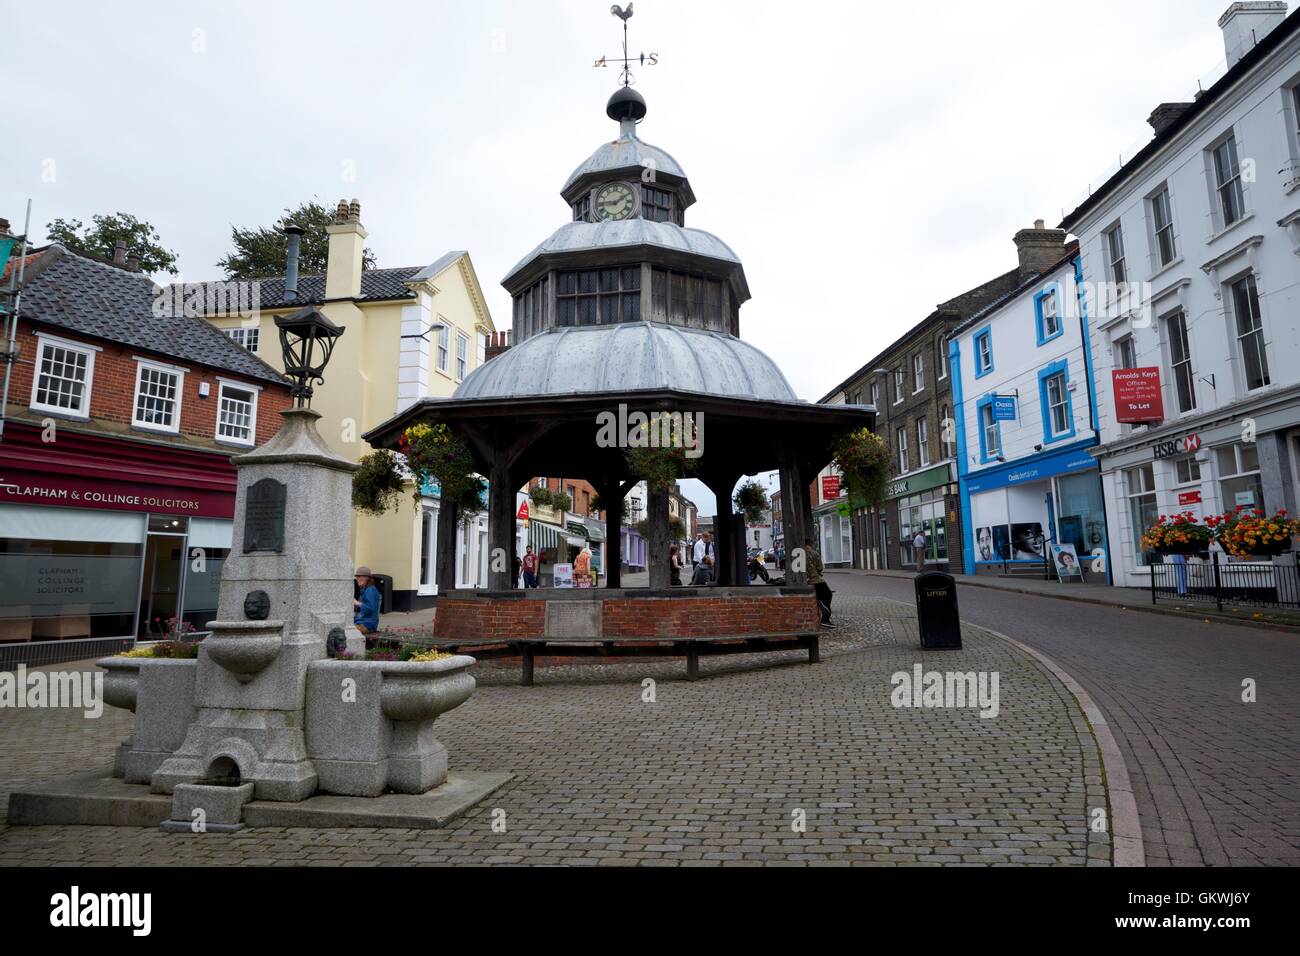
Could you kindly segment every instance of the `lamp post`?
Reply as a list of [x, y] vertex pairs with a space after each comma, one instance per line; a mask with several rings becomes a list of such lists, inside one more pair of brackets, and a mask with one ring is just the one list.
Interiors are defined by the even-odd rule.
[[337, 326], [316, 309], [308, 306], [288, 316], [276, 317], [275, 323], [279, 331], [285, 375], [294, 382], [291, 392], [296, 408], [309, 408], [313, 392], [313, 384], [324, 384], [323, 372], [330, 359], [337, 340], [344, 332], [346, 328]]

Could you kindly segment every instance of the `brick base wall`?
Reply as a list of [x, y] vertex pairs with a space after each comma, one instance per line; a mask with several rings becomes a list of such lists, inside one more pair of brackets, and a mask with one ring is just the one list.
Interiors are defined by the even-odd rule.
[[[751, 596], [615, 597], [602, 599], [602, 637], [613, 639], [765, 635], [818, 631], [820, 617], [812, 594], [756, 595]], [[460, 640], [489, 640], [545, 637], [546, 599], [487, 598], [457, 598], [448, 596], [438, 600], [434, 629], [436, 638]]]

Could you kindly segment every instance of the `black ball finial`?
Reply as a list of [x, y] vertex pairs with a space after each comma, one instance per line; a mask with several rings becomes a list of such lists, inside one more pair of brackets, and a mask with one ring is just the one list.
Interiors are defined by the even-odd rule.
[[647, 105], [645, 99], [633, 89], [625, 86], [617, 90], [609, 99], [606, 110], [608, 116], [615, 121], [621, 121], [628, 118], [638, 122], [644, 118], [647, 112]]

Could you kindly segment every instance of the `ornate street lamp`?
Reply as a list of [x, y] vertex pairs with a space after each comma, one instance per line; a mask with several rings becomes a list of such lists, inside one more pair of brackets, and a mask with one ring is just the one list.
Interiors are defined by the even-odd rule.
[[314, 384], [324, 384], [323, 372], [330, 359], [337, 339], [346, 329], [334, 324], [316, 309], [308, 306], [288, 316], [276, 317], [275, 323], [279, 331], [285, 373], [294, 383], [291, 392], [297, 408], [310, 407]]

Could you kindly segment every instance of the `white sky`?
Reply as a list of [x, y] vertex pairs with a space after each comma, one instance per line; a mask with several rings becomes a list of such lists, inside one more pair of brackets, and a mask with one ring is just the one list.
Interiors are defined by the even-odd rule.
[[[1187, 99], [1225, 55], [1216, 21], [1229, 0], [793, 4], [752, 0], [635, 0], [631, 49], [658, 52], [660, 65], [639, 70], [637, 87], [650, 104], [640, 137], [671, 152], [686, 169], [699, 201], [688, 212], [687, 224], [715, 232], [741, 256], [754, 298], [741, 311], [741, 335], [776, 359], [801, 397], [816, 401], [942, 301], [1015, 266], [1012, 233], [1041, 217], [1052, 225], [1136, 140], [1150, 136], [1144, 120], [1158, 102]], [[357, 198], [380, 266], [423, 265], [452, 248], [469, 249], [499, 329], [509, 325], [509, 300], [498, 283], [511, 266], [571, 216], [557, 192], [573, 168], [618, 131], [602, 110], [618, 72], [591, 68], [596, 56], [618, 52], [622, 26], [602, 0], [423, 0], [419, 2], [80, 2], [0, 0], [0, 44], [5, 66], [0, 213], [20, 228], [26, 198], [34, 200], [33, 237], [51, 220], [126, 210], [154, 224], [189, 280], [218, 277], [215, 261], [229, 249], [230, 225], [265, 225], [305, 199]], [[696, 493], [702, 514], [712, 514], [711, 495]]]

